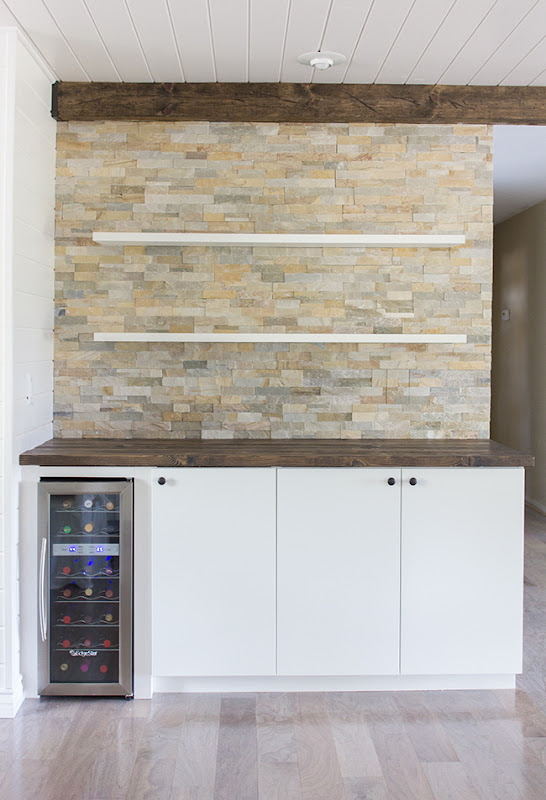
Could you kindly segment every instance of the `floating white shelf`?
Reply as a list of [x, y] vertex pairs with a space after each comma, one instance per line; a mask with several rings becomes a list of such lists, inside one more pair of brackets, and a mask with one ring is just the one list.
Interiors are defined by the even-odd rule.
[[94, 340], [101, 342], [152, 342], [195, 343], [308, 343], [316, 344], [325, 343], [400, 343], [404, 344], [413, 343], [466, 343], [468, 337], [464, 334], [362, 334], [342, 333], [338, 334], [328, 333], [322, 334], [300, 333], [144, 333], [120, 333], [94, 333]]
[[175, 246], [219, 246], [258, 247], [441, 247], [459, 246], [465, 243], [465, 236], [452, 234], [447, 235], [433, 234], [391, 234], [387, 235], [365, 234], [360, 235], [346, 234], [288, 234], [284, 233], [266, 234], [224, 233], [164, 233], [142, 232], [95, 232], [92, 237], [95, 242], [106, 245]]

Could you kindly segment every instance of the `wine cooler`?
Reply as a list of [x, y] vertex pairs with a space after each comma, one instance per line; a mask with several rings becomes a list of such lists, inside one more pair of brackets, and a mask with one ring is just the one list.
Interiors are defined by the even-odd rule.
[[132, 632], [133, 490], [132, 481], [48, 480], [39, 483], [39, 693], [43, 695], [113, 695], [132, 696]]

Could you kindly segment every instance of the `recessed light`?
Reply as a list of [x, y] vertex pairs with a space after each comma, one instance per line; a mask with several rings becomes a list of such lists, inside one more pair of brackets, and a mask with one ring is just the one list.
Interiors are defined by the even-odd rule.
[[342, 54], [328, 51], [316, 51], [314, 52], [306, 53], [299, 56], [297, 59], [299, 63], [310, 66], [316, 69], [325, 70], [333, 66], [344, 63], [346, 61], [346, 57]]

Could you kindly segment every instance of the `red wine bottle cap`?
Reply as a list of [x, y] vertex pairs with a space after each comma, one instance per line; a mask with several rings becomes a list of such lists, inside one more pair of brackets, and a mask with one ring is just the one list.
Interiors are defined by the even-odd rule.
[[63, 573], [68, 575], [69, 574], [71, 573], [71, 568], [66, 566], [64, 567], [63, 568]]
[[70, 641], [65, 639], [64, 641], [63, 639], [62, 645], [64, 648], [68, 648], [70, 645]]
[[108, 669], [109, 668], [105, 665], [101, 665], [100, 668], [100, 672], [102, 673], [106, 673]]
[[64, 590], [63, 591], [63, 596], [66, 597], [70, 597], [72, 593], [70, 589], [66, 589]]
[[89, 665], [85, 663], [83, 664], [82, 664], [80, 668], [82, 672], [87, 672], [89, 668]]
[[89, 648], [90, 646], [91, 648], [91, 640], [87, 639], [85, 639], [84, 642], [84, 646]]
[[66, 615], [64, 616], [63, 617], [63, 623], [68, 624], [71, 622], [71, 617], [67, 615]]
[[104, 640], [103, 645], [104, 647], [109, 648], [111, 645], [111, 641], [109, 639], [105, 639], [107, 640]]

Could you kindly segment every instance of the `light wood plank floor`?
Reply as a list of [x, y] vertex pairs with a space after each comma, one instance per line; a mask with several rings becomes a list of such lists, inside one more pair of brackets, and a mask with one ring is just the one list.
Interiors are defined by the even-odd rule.
[[0, 720], [0, 799], [6, 800], [271, 800], [546, 800], [546, 517], [527, 512], [525, 666], [516, 691], [492, 691], [207, 695], [158, 695], [151, 701], [52, 699], [26, 701], [15, 720]]

